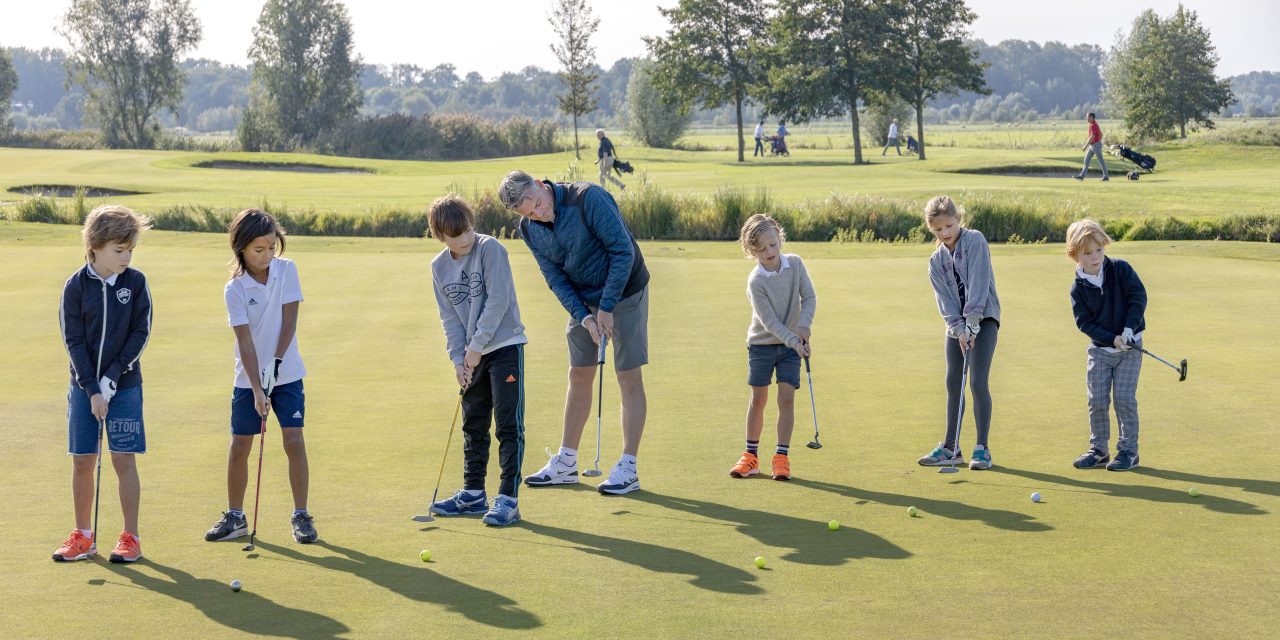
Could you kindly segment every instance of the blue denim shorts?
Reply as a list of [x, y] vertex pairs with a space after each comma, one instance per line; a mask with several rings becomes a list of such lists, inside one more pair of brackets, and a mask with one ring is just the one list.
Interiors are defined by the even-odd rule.
[[[146, 452], [146, 443], [143, 419], [143, 400], [142, 385], [119, 390], [109, 403], [106, 424], [106, 449], [112, 452], [141, 454]], [[91, 402], [84, 390], [72, 383], [68, 392], [68, 409], [69, 455], [95, 455], [98, 451], [98, 436], [99, 424], [92, 412]]]
[[[305, 404], [305, 396], [302, 379], [294, 382], [277, 386], [268, 400], [281, 428], [300, 428], [304, 426]], [[262, 428], [262, 416], [258, 415], [254, 402], [254, 395], [252, 389], [235, 387], [233, 391], [231, 425], [232, 435], [249, 436], [258, 435]]]
[[766, 387], [771, 385], [776, 370], [777, 383], [787, 383], [798, 389], [800, 385], [800, 373], [801, 357], [795, 350], [784, 345], [748, 345], [749, 370], [748, 385], [756, 387]]

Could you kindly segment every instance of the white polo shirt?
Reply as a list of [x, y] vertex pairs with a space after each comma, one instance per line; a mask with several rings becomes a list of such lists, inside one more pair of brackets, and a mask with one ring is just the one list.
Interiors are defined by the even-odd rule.
[[[231, 328], [248, 324], [260, 368], [272, 366], [282, 327], [283, 305], [303, 300], [296, 265], [290, 260], [277, 257], [270, 264], [267, 284], [259, 283], [246, 273], [229, 281], [223, 291]], [[301, 379], [307, 374], [299, 353], [296, 332], [283, 357], [277, 384], [287, 384]], [[251, 388], [251, 384], [245, 373], [240, 354], [239, 343], [235, 341], [235, 388]]]

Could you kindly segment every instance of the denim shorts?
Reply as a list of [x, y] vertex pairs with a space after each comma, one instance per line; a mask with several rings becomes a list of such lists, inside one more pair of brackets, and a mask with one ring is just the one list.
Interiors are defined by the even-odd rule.
[[801, 358], [795, 349], [780, 344], [778, 345], [748, 345], [749, 374], [748, 385], [755, 387], [767, 387], [772, 383], [775, 371], [778, 383], [786, 383], [798, 389], [800, 385], [800, 372]]
[[[277, 386], [273, 391], [269, 399], [272, 410], [282, 428], [300, 428], [304, 426], [305, 404], [305, 397], [302, 379], [291, 383]], [[258, 415], [254, 402], [253, 389], [235, 387], [233, 393], [231, 423], [232, 434], [242, 436], [258, 435], [262, 428], [262, 416]]]
[[[109, 404], [106, 422], [106, 449], [114, 453], [128, 453], [139, 454], [147, 452], [143, 417], [143, 387], [139, 385], [118, 391]], [[68, 409], [69, 455], [95, 455], [98, 451], [98, 438], [99, 422], [93, 415], [91, 402], [84, 390], [72, 383], [68, 392]]]

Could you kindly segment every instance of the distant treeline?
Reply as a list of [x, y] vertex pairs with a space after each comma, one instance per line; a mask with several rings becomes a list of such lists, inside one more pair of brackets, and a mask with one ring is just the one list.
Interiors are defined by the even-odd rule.
[[[992, 46], [980, 40], [970, 42], [988, 66], [984, 77], [993, 94], [948, 96], [933, 101], [925, 112], [928, 121], [1014, 121], [1058, 117], [1075, 117], [1087, 110], [1099, 111], [1103, 49], [1097, 46], [1008, 40]], [[416, 117], [426, 114], [470, 114], [499, 121], [518, 117], [567, 123], [557, 108], [556, 97], [564, 89], [555, 72], [532, 66], [487, 80], [475, 72], [461, 73], [450, 63], [428, 68], [409, 64], [365, 65], [360, 82], [364, 95], [363, 116], [398, 113]], [[83, 94], [65, 89], [65, 53], [58, 49], [10, 48], [19, 83], [14, 96], [13, 124], [19, 129], [74, 129], [82, 127]], [[249, 68], [202, 59], [189, 59], [181, 64], [188, 74], [184, 98], [176, 114], [163, 113], [160, 124], [199, 132], [234, 131], [248, 101]], [[1280, 116], [1280, 73], [1254, 72], [1230, 79], [1239, 102], [1229, 108], [1229, 115]], [[586, 117], [591, 126], [620, 126], [625, 112], [627, 85], [634, 59], [623, 58], [602, 69], [596, 89], [599, 109]], [[731, 107], [694, 113], [694, 124], [727, 125], [733, 122]], [[751, 106], [751, 120], [761, 116], [759, 107]]]

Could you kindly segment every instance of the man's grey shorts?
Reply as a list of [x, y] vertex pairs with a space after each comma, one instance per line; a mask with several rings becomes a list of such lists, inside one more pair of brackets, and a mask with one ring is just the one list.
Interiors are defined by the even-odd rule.
[[[614, 369], [620, 372], [640, 367], [648, 363], [647, 345], [648, 299], [647, 286], [641, 291], [621, 300], [614, 309], [614, 337], [611, 341]], [[590, 332], [576, 320], [571, 318], [566, 329], [566, 335], [571, 367], [595, 366], [598, 362], [598, 347], [591, 337]], [[594, 314], [597, 309], [590, 309]]]

